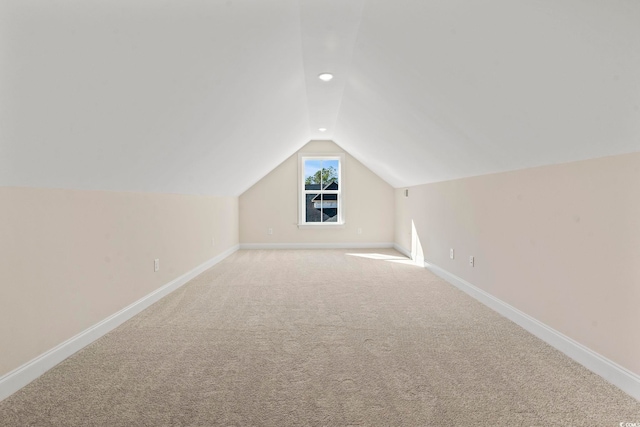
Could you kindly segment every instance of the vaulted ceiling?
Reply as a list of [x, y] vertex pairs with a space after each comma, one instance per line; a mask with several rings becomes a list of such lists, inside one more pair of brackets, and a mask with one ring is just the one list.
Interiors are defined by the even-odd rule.
[[[640, 2], [633, 0], [414, 0], [84, 0], [0, 0], [0, 185], [224, 195], [239, 195], [311, 139], [332, 139], [392, 185], [398, 187], [636, 151], [640, 151]], [[324, 71], [335, 74], [327, 84], [316, 77]]]

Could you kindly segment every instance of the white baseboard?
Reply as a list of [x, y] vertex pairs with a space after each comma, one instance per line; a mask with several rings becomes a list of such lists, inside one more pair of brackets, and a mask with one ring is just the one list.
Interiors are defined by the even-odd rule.
[[221, 261], [239, 249], [239, 245], [235, 245], [222, 253], [200, 265], [105, 319], [44, 353], [12, 371], [0, 377], [0, 402], [4, 399], [28, 384], [67, 358], [109, 332], [203, 272]]
[[412, 258], [411, 251], [410, 251], [403, 247], [395, 243], [394, 242], [393, 248], [397, 251], [411, 259]]
[[530, 316], [462, 279], [435, 265], [425, 262], [425, 267], [437, 275], [500, 314], [517, 324], [593, 372], [619, 388], [636, 399], [640, 401], [640, 376], [630, 371], [579, 343]]
[[391, 248], [395, 245], [392, 243], [385, 242], [381, 243], [244, 243], [240, 244], [240, 249], [368, 249]]

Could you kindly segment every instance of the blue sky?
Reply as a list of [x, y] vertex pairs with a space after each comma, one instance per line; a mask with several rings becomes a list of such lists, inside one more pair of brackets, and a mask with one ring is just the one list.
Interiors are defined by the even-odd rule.
[[304, 168], [304, 174], [305, 180], [308, 176], [312, 176], [319, 170], [323, 167], [326, 168], [333, 166], [338, 171], [339, 160], [330, 160], [310, 159], [305, 161]]

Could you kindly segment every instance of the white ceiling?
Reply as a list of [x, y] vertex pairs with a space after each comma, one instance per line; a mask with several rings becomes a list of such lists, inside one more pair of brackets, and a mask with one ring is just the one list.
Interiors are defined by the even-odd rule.
[[[224, 195], [238, 195], [311, 139], [332, 139], [395, 187], [636, 151], [640, 151], [640, 3], [636, 0], [483, 0], [377, 0], [107, 0], [0, 0], [0, 185]], [[334, 80], [323, 84], [316, 75], [327, 70], [335, 74]]]

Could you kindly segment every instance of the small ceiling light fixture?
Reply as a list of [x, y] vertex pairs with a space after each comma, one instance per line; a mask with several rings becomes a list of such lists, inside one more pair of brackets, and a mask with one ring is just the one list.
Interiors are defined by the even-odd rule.
[[327, 82], [333, 79], [333, 74], [329, 73], [322, 73], [318, 75], [318, 77], [319, 79], [325, 82]]
[[328, 129], [325, 128], [322, 128], [322, 127], [318, 129], [320, 132], [324, 132]]

